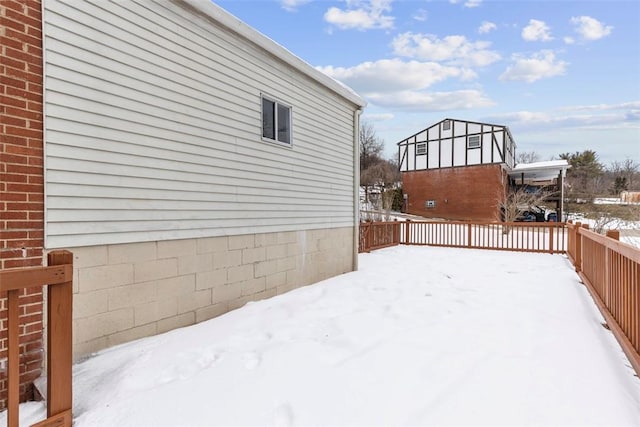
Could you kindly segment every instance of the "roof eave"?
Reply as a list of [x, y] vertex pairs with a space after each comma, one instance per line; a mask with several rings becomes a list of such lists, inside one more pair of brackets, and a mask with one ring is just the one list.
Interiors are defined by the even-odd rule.
[[181, 0], [194, 9], [204, 14], [208, 17], [231, 31], [248, 40], [265, 50], [310, 78], [330, 89], [337, 94], [361, 108], [363, 108], [367, 105], [366, 101], [355, 92], [347, 86], [337, 81], [318, 70], [279, 44], [251, 27], [242, 21], [212, 2], [207, 0]]

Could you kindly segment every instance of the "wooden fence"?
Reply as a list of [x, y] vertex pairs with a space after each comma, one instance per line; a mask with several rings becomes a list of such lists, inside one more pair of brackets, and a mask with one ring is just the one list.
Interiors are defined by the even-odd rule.
[[401, 244], [502, 250], [532, 252], [565, 253], [567, 245], [567, 231], [564, 223], [502, 223], [438, 222], [399, 221], [395, 222], [375, 222], [361, 223], [359, 252], [367, 252], [371, 250]]
[[573, 263], [578, 274], [589, 291], [606, 321], [608, 326], [620, 344], [637, 374], [640, 375], [640, 288], [640, 249], [619, 241], [619, 232], [610, 232], [604, 236], [589, 230], [586, 225], [569, 223], [567, 226], [569, 233], [568, 257]]
[[401, 232], [401, 222], [361, 222], [359, 229], [359, 252], [369, 252], [369, 251], [386, 247], [398, 245], [402, 239], [400, 238]]
[[422, 245], [516, 251], [531, 252], [566, 253], [567, 235], [565, 225], [561, 223], [533, 223], [521, 222], [501, 223], [479, 222], [474, 223], [466, 222], [424, 222], [408, 221], [402, 223], [402, 244]]
[[39, 286], [47, 287], [47, 382], [47, 419], [33, 425], [33, 427], [72, 427], [72, 296], [73, 256], [69, 251], [55, 251], [48, 254], [48, 266], [4, 270], [0, 271], [0, 292], [7, 292], [8, 306], [8, 359], [7, 376], [8, 382], [7, 423], [8, 427], [19, 427], [19, 387], [20, 365], [19, 342], [19, 295], [22, 289]]

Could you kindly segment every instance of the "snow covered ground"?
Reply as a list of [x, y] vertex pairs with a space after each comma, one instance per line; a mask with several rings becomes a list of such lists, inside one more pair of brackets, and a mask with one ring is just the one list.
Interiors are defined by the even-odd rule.
[[[442, 248], [400, 246], [360, 255], [360, 270], [243, 307], [211, 321], [108, 349], [74, 367], [74, 406], [75, 426], [352, 425], [640, 425], [640, 383], [610, 332], [602, 326], [603, 320], [565, 256]], [[21, 406], [24, 421], [35, 421], [44, 414], [41, 402]]]

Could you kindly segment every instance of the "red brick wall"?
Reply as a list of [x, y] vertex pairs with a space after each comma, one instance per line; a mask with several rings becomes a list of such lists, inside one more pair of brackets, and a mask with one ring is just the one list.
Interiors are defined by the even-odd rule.
[[[407, 213], [433, 218], [441, 218], [453, 220], [465, 220], [494, 221], [498, 219], [498, 199], [500, 194], [504, 194], [505, 174], [500, 165], [480, 165], [471, 166], [407, 172], [402, 172], [403, 192], [408, 195], [408, 202]], [[436, 204], [435, 208], [426, 208], [425, 203], [429, 200], [435, 200]]]
[[[43, 255], [44, 217], [43, 146], [43, 125], [41, 4], [40, 0], [0, 0], [0, 264], [1, 269], [42, 265]], [[43, 357], [43, 314], [42, 294], [39, 288], [24, 291], [20, 298], [21, 333], [20, 340], [21, 366], [21, 395], [23, 399], [31, 397], [32, 391], [31, 382], [40, 375]], [[6, 358], [6, 295], [0, 295], [0, 359]], [[3, 369], [0, 373], [0, 408], [4, 408], [6, 396], [6, 375]]]

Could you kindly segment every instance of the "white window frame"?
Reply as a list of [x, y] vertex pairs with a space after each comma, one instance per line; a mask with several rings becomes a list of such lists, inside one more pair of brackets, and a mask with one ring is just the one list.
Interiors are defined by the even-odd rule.
[[418, 155], [426, 155], [427, 153], [427, 149], [426, 142], [424, 143], [417, 143], [415, 146], [415, 154]]
[[476, 149], [481, 148], [481, 136], [479, 135], [472, 135], [467, 137], [467, 148], [470, 149]]
[[[262, 140], [272, 143], [278, 144], [287, 147], [293, 147], [293, 142], [292, 121], [293, 117], [292, 110], [292, 106], [279, 100], [276, 98], [265, 94], [261, 94], [260, 102], [261, 114], [261, 136]], [[288, 118], [288, 141], [284, 141], [279, 138], [277, 126], [278, 122], [279, 107], [287, 108]], [[273, 121], [272, 125], [273, 127], [274, 138], [265, 135], [264, 106], [264, 99], [274, 104]]]

